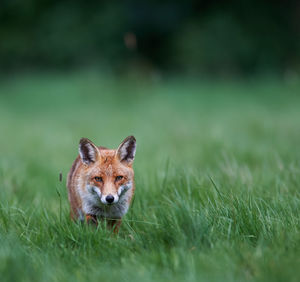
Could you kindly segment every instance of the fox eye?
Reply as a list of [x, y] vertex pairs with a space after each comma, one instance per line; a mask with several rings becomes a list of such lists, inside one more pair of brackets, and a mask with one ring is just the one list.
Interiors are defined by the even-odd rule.
[[96, 176], [95, 178], [94, 176], [94, 180], [98, 182], [103, 182], [103, 181], [102, 177], [100, 177]]
[[114, 179], [117, 181], [121, 180], [122, 178], [123, 180], [123, 176], [118, 176]]

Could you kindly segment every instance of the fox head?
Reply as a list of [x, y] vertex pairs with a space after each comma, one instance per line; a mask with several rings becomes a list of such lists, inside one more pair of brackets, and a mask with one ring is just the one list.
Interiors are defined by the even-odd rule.
[[132, 167], [136, 150], [136, 140], [133, 136], [129, 136], [122, 142], [116, 150], [111, 150], [95, 146], [88, 138], [81, 138], [79, 146], [79, 153], [83, 166], [81, 177], [80, 176], [82, 182], [80, 186], [85, 191], [80, 191], [86, 200], [105, 205], [114, 205], [120, 201], [129, 189], [133, 188], [134, 174]]

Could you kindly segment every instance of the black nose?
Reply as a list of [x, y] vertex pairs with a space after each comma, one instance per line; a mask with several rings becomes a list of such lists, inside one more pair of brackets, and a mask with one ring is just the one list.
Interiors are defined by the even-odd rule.
[[106, 201], [111, 204], [114, 200], [114, 196], [110, 194], [107, 196], [106, 197]]

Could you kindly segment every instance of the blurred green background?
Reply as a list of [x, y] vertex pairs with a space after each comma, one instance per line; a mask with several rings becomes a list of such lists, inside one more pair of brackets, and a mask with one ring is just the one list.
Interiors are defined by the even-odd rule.
[[[7, 281], [121, 281], [300, 281], [300, 248], [300, 94], [300, 1], [109, 1], [1, 0], [0, 8], [0, 281]], [[137, 138], [137, 152], [135, 161], [136, 189], [133, 205], [125, 217], [118, 237], [113, 237], [101, 225], [97, 229], [70, 221], [65, 179], [77, 152], [80, 137], [87, 137], [99, 145], [115, 149], [128, 134]], [[60, 171], [63, 175], [63, 183], [57, 181]]]
[[122, 74], [130, 72], [141, 72], [147, 74], [154, 72], [164, 72], [227, 76], [246, 75], [265, 72], [279, 74], [292, 73], [299, 70], [300, 58], [300, 5], [298, 0], [254, 1], [210, 1], [206, 0], [198, 1], [193, 0], [181, 1], [114, 1], [26, 0], [2, 0], [0, 5], [0, 58], [2, 71], [32, 68], [72, 69], [92, 66]]

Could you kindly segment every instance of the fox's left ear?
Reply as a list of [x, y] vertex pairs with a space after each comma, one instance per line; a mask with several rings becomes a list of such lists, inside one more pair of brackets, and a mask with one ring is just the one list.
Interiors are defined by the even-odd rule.
[[135, 156], [136, 148], [136, 140], [134, 136], [130, 136], [124, 139], [124, 140], [119, 146], [117, 150], [117, 155], [119, 159], [121, 162], [125, 162], [126, 164], [131, 165], [134, 160]]

